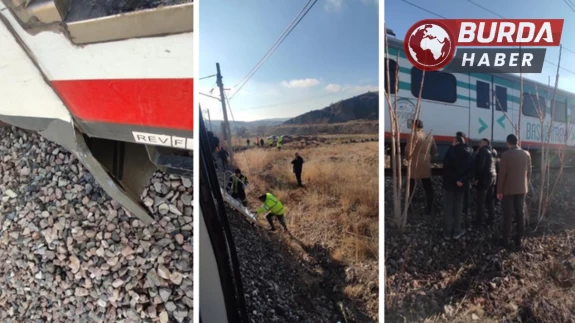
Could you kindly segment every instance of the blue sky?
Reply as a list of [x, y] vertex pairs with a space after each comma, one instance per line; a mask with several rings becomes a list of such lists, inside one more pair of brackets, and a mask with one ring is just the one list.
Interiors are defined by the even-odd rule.
[[[550, 1], [518, 0], [472, 0], [495, 13], [506, 18], [565, 18], [561, 42], [565, 48], [562, 53], [561, 64], [565, 69], [560, 70], [559, 87], [568, 91], [575, 92], [575, 37], [571, 36], [569, 31], [575, 30], [575, 12], [563, 1], [556, 0]], [[398, 39], [403, 39], [409, 27], [419, 20], [438, 17], [415, 7], [401, 0], [386, 0], [384, 6], [386, 27], [392, 29]], [[435, 0], [431, 1], [419, 0], [407, 0], [410, 2], [447, 18], [500, 18], [494, 14], [475, 5], [467, 0]], [[551, 47], [547, 49], [545, 65], [541, 74], [526, 74], [525, 77], [547, 84], [551, 75], [551, 85], [554, 85], [557, 66], [551, 65], [558, 63], [559, 48]]]
[[[245, 121], [273, 118], [293, 117], [311, 110], [321, 109], [334, 102], [365, 92], [378, 90], [378, 0], [319, 0], [307, 15], [267, 61], [231, 101], [234, 119]], [[216, 74], [215, 62], [220, 62], [225, 88], [231, 88], [231, 95], [235, 92], [234, 87], [264, 55], [304, 6], [308, 0], [275, 0], [271, 1], [251, 0], [239, 1], [231, 0], [210, 0], [200, 3], [199, 44], [200, 77]], [[199, 100], [203, 110], [210, 109], [211, 119], [222, 119], [221, 105], [219, 101], [200, 95]], [[219, 96], [215, 84], [215, 77], [199, 81], [199, 92], [208, 93], [214, 88], [212, 95]]]

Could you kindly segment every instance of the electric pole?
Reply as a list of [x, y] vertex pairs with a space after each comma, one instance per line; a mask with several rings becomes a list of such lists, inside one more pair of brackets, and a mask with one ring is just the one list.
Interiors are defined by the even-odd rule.
[[232, 137], [228, 119], [227, 115], [226, 102], [223, 85], [221, 72], [219, 63], [216, 63], [217, 73], [217, 85], [220, 90], [220, 98], [221, 100], [225, 127], [224, 136], [226, 137], [228, 144], [228, 151], [230, 158], [230, 164], [233, 165], [233, 154]]

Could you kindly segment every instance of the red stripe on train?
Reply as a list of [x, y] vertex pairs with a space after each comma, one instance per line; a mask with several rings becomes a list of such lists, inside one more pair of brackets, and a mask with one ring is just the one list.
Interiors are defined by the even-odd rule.
[[111, 79], [109, 80], [79, 80], [51, 81], [54, 87], [72, 114], [79, 119], [86, 121], [104, 122], [188, 130], [193, 130], [193, 79]]

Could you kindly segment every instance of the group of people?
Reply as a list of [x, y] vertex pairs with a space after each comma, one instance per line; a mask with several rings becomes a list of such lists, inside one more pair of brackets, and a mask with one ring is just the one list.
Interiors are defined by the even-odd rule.
[[[276, 141], [271, 137], [268, 138], [268, 146], [273, 147], [275, 143], [278, 150], [281, 150], [283, 142], [283, 136], [279, 136]], [[261, 147], [263, 148], [265, 147], [265, 143], [263, 138], [256, 138], [256, 143], [257, 147]], [[246, 140], [246, 144], [249, 149], [251, 142], [251, 141], [248, 137]]]
[[[518, 138], [513, 134], [508, 135], [506, 139], [507, 149], [499, 159], [497, 152], [486, 138], [480, 140], [479, 147], [476, 152], [468, 143], [465, 134], [458, 131], [453, 138], [450, 146], [443, 159], [443, 191], [444, 219], [443, 236], [445, 240], [460, 239], [466, 232], [462, 222], [463, 216], [467, 216], [469, 212], [469, 204], [472, 186], [476, 187], [476, 214], [474, 223], [477, 227], [494, 224], [495, 215], [494, 198], [502, 201], [503, 216], [502, 245], [507, 248], [511, 247], [509, 240], [514, 219], [517, 226], [517, 234], [514, 239], [516, 247], [521, 248], [521, 241], [524, 234], [524, 211], [525, 197], [528, 192], [529, 184], [531, 177], [531, 158], [529, 152], [520, 148], [518, 144]], [[431, 160], [437, 153], [437, 147], [433, 135], [425, 133], [422, 120], [415, 120], [413, 124], [415, 128], [415, 137], [408, 136], [406, 151], [406, 158], [410, 163], [410, 197], [412, 197], [416, 182], [420, 180], [426, 196], [426, 203], [425, 214], [432, 215], [433, 211], [434, 192], [431, 180]], [[484, 216], [487, 208], [487, 217]]]
[[[264, 147], [265, 145], [264, 139], [258, 137], [255, 142], [256, 146], [260, 147]], [[250, 147], [251, 141], [248, 137], [246, 140], [247, 147]]]
[[[271, 193], [268, 192], [258, 197], [259, 199], [264, 204], [255, 211], [259, 214], [267, 212], [266, 218], [270, 226], [270, 230], [274, 231], [276, 230], [273, 222], [273, 217], [276, 217], [286, 232], [288, 230], [285, 221], [285, 208], [279, 199]], [[244, 207], [248, 206], [246, 191], [246, 188], [249, 182], [247, 178], [238, 167], [236, 168], [233, 175], [230, 177], [225, 190], [235, 199], [241, 202]], [[291, 162], [294, 173], [299, 187], [303, 187], [301, 177], [304, 161], [297, 151], [295, 157]]]

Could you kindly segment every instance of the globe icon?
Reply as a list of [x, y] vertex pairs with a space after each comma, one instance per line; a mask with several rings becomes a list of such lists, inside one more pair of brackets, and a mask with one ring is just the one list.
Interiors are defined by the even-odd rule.
[[430, 23], [426, 23], [413, 30], [409, 36], [407, 43], [411, 58], [421, 66], [424, 70], [436, 70], [447, 64], [453, 55], [450, 36], [444, 28], [438, 25]]

